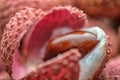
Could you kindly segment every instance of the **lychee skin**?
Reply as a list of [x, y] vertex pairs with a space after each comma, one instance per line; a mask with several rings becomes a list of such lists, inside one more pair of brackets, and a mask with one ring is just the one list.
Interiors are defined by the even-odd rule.
[[102, 17], [112, 19], [119, 19], [120, 17], [120, 1], [118, 0], [76, 0], [75, 4], [77, 4], [75, 5], [86, 12], [84, 13], [88, 13], [86, 14], [96, 17], [100, 17], [101, 18]]
[[[63, 22], [64, 19], [65, 21], [65, 19], [71, 23], [67, 23], [66, 27], [69, 24], [72, 28], [76, 28], [76, 29], [83, 26], [86, 21], [86, 15], [81, 11], [74, 7], [70, 7], [71, 6], [67, 7], [61, 7], [53, 8], [52, 10], [45, 12], [39, 9], [40, 10], [38, 10], [31, 8], [23, 8], [20, 12], [16, 13], [16, 15], [10, 19], [9, 23], [5, 26], [5, 28], [1, 42], [0, 46], [0, 50], [1, 56], [0, 56], [2, 60], [5, 64], [3, 65], [5, 65], [5, 69], [9, 74], [12, 78], [12, 72], [13, 74], [14, 70], [12, 66], [15, 64], [13, 64], [14, 56], [15, 52], [19, 50], [19, 48], [21, 45], [21, 41], [23, 38], [32, 27], [35, 27], [36, 23], [39, 22], [45, 18], [43, 17], [47, 18], [49, 18], [45, 16], [47, 16], [51, 13], [55, 11], [58, 11], [56, 14], [57, 15], [54, 15], [58, 21], [60, 20], [58, 15], [62, 14], [61, 13], [57, 13], [59, 12], [59, 9], [62, 13], [63, 11], [63, 13], [62, 17], [63, 15], [62, 21]], [[66, 13], [67, 13], [69, 17], [70, 16], [71, 16], [72, 20], [71, 18], [70, 20], [68, 16], [67, 20], [65, 17]], [[42, 24], [44, 25], [40, 28], [43, 28], [45, 24]], [[63, 24], [62, 22], [61, 24], [61, 25]], [[19, 67], [20, 66], [16, 67], [19, 68]], [[58, 24], [57, 25], [60, 27]], [[52, 27], [51, 25], [50, 27]]]
[[80, 68], [79, 61], [81, 57], [81, 53], [78, 53], [80, 52], [76, 49], [72, 49], [64, 53], [63, 54], [56, 57], [39, 65], [39, 67], [34, 71], [29, 74], [20, 80], [47, 80], [45, 79], [52, 80], [65, 80], [63, 79], [68, 80], [78, 80], [79, 76]]
[[116, 56], [118, 57], [115, 57], [112, 59], [107, 63], [105, 68], [104, 68], [100, 77], [100, 80], [104, 80], [102, 79], [107, 80], [120, 80], [120, 56]]
[[[1, 52], [0, 60], [1, 58], [3, 63], [4, 61], [5, 65], [4, 63], [6, 71], [11, 75], [12, 71], [11, 68], [12, 70], [12, 65], [13, 55], [18, 48], [20, 44], [20, 42], [22, 38], [27, 32], [31, 26], [30, 26], [32, 23], [33, 22], [37, 19], [35, 18], [38, 18], [44, 14], [45, 13], [41, 10], [38, 10], [30, 8], [25, 8], [20, 11], [21, 12], [16, 13], [16, 15], [10, 19], [9, 23], [6, 25], [3, 35], [0, 46], [0, 54]], [[4, 51], [5, 49], [5, 53]]]
[[[37, 37], [37, 40], [41, 39], [40, 40], [45, 41], [49, 40], [50, 34], [47, 33], [45, 33], [44, 29], [45, 27], [45, 30], [50, 30], [50, 33], [54, 30], [54, 28], [62, 27], [67, 26], [71, 27], [73, 29], [77, 29], [83, 27], [84, 24], [86, 24], [86, 15], [81, 11], [76, 8], [72, 7], [56, 7], [58, 8], [53, 8], [52, 10], [45, 12], [41, 10], [38, 10], [30, 8], [25, 8], [19, 12], [13, 17], [11, 18], [9, 23], [7, 24], [5, 28], [5, 33], [4, 31], [0, 46], [1, 58], [2, 60], [5, 64], [5, 69], [13, 79], [14, 74], [13, 76], [12, 74], [14, 71], [13, 65], [14, 67], [13, 61], [15, 58], [14, 54], [18, 51], [20, 52], [19, 49], [22, 46], [23, 50], [25, 49], [25, 50], [29, 51], [29, 47], [26, 49], [21, 45], [22, 41], [24, 45], [30, 45], [30, 44], [35, 42], [36, 38], [33, 38], [33, 36], [35, 36], [34, 30], [35, 32], [40, 29], [42, 34], [43, 31], [45, 34], [43, 35], [47, 35], [47, 39], [43, 37], [42, 36], [43, 40], [41, 38], [41, 36]], [[80, 60], [81, 56], [79, 52], [74, 52], [70, 51], [52, 59], [48, 60], [48, 62], [44, 62], [39, 64], [33, 71], [34, 72], [29, 72], [28, 74], [23, 77], [19, 78], [26, 79], [30, 79], [32, 80], [40, 78], [46, 79], [46, 76], [52, 75], [50, 78], [51, 79], [59, 79], [62, 77], [63, 77], [62, 79], [66, 78], [72, 80], [78, 79], [78, 75], [80, 72], [80, 65], [78, 65], [78, 61]], [[93, 80], [94, 77], [100, 72], [107, 60], [107, 54], [104, 60], [103, 60], [101, 65], [100, 67], [90, 79]], [[57, 69], [60, 69], [57, 67], [60, 67], [61, 71], [59, 75], [55, 76], [51, 74], [54, 72], [54, 70], [50, 71], [49, 67], [53, 67], [53, 69]], [[62, 61], [62, 63], [66, 64], [65, 60], [69, 60], [70, 59], [68, 62], [70, 66], [64, 67], [63, 66], [60, 62]], [[42, 71], [42, 69], [44, 74], [44, 70], [43, 69], [47, 70], [49, 74], [46, 75], [42, 74], [39, 75], [39, 72]], [[108, 43], [106, 53], [109, 54], [111, 46]], [[50, 26], [47, 26], [47, 28], [44, 21], [46, 21], [46, 20], [46, 19], [52, 22], [46, 24]], [[55, 22], [57, 22], [57, 24], [52, 24], [54, 25], [50, 24]], [[69, 69], [67, 68], [71, 66], [73, 67]], [[68, 21], [65, 24], [64, 20]], [[36, 43], [34, 47], [31, 48], [37, 47], [35, 46], [37, 45]], [[31, 54], [27, 53], [27, 56]], [[56, 66], [57, 63], [60, 66]], [[64, 74], [67, 74], [67, 76], [64, 76]], [[37, 35], [40, 32], [40, 31], [38, 31]], [[51, 19], [54, 17], [56, 19]], [[19, 69], [19, 66], [16, 67]], [[32, 75], [36, 73], [36, 75]], [[43, 22], [41, 25], [42, 20]], [[42, 29], [44, 30], [42, 31], [41, 29]], [[25, 43], [28, 42], [28, 44]], [[55, 70], [55, 74], [56, 72], [56, 70]], [[26, 42], [23, 41], [25, 40]], [[71, 75], [74, 74], [76, 75]], [[29, 41], [28, 39], [29, 37]], [[34, 51], [33, 49], [32, 51]], [[38, 50], [37, 52], [39, 52]], [[76, 70], [74, 70], [75, 68]], [[75, 73], [73, 72], [75, 71]], [[62, 13], [59, 13], [60, 12]], [[42, 25], [44, 26], [41, 26]], [[58, 26], [55, 26], [56, 25]], [[29, 34], [31, 35], [28, 35]], [[24, 53], [23, 54], [24, 56]], [[39, 70], [40, 68], [40, 71]]]

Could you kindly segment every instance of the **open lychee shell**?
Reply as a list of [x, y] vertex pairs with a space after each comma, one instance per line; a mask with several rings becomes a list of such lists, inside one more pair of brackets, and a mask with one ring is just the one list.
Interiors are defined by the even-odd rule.
[[[6, 25], [1, 42], [0, 46], [1, 58], [4, 63], [5, 67], [5, 69], [13, 79], [29, 79], [27, 80], [35, 79], [33, 80], [38, 79], [42, 80], [47, 79], [53, 79], [51, 80], [57, 79], [61, 79], [74, 80], [83, 80], [92, 79], [97, 75], [100, 70], [99, 68], [103, 67], [107, 59], [107, 55], [110, 51], [110, 46], [107, 42], [107, 40], [105, 34], [102, 30], [98, 28], [90, 29], [83, 29], [83, 31], [94, 33], [97, 37], [96, 38], [100, 41], [93, 50], [86, 54], [86, 56], [81, 59], [81, 52], [77, 49], [67, 50], [62, 54], [55, 57], [46, 61], [43, 60], [44, 54], [45, 53], [47, 44], [50, 38], [54, 38], [63, 34], [65, 34], [73, 31], [78, 30], [83, 27], [84, 24], [86, 24], [86, 17], [84, 13], [76, 8], [72, 7], [56, 7], [51, 10], [44, 12], [41, 10], [37, 10], [30, 8], [25, 8], [19, 12], [13, 17], [11, 18], [9, 23]], [[57, 76], [53, 75], [52, 74], [51, 68], [55, 66], [55, 70], [57, 65], [58, 68], [56, 69], [61, 69], [61, 70]], [[69, 66], [65, 67], [62, 66], [65, 66], [60, 64], [65, 64], [63, 63], [67, 64], [66, 63], [73, 67], [69, 68]], [[96, 66], [91, 66], [95, 63]], [[87, 71], [92, 71], [91, 74]], [[98, 34], [100, 30], [101, 34]], [[47, 70], [48, 73], [44, 72]], [[89, 73], [88, 74], [84, 74], [87, 72]], [[90, 64], [88, 64], [89, 62], [90, 60]], [[68, 74], [65, 76], [63, 75]], [[69, 58], [73, 57], [72, 58], [72, 59]], [[73, 69], [76, 68], [76, 70]], [[87, 76], [88, 75], [88, 77], [84, 77]], [[95, 55], [97, 56], [92, 56]], [[101, 56], [100, 58], [98, 57]], [[92, 60], [90, 59], [93, 58]], [[71, 61], [68, 60], [70, 59]], [[40, 73], [42, 72], [43, 74]]]

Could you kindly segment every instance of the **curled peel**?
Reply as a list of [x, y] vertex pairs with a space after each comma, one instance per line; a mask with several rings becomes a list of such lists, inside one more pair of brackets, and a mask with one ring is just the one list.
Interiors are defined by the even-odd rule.
[[108, 45], [107, 42], [106, 36], [104, 32], [104, 31], [97, 27], [93, 27], [95, 28], [83, 29], [83, 31], [86, 31], [91, 32], [97, 35], [97, 39], [100, 41], [92, 51], [83, 58], [80, 60], [81, 67], [80, 80], [84, 80], [82, 79], [87, 80], [90, 78], [92, 78], [90, 79], [94, 78], [94, 77], [97, 73], [98, 75], [97, 70], [99, 70], [101, 66], [103, 66], [106, 61], [104, 60], [108, 58], [105, 57], [108, 57], [109, 52], [106, 52], [106, 48], [108, 48], [107, 51], [110, 49], [110, 46], [106, 46]]
[[[111, 38], [110, 36], [110, 40], [112, 43], [111, 50], [112, 48], [111, 55], [110, 57], [114, 57], [119, 54], [119, 43], [117, 34], [112, 28], [112, 27], [99, 20], [95, 19], [93, 19], [89, 18], [88, 21], [89, 22], [86, 27], [89, 27], [96, 26], [96, 25], [103, 29], [107, 35], [112, 36]], [[114, 49], [113, 50], [113, 48], [114, 48]]]

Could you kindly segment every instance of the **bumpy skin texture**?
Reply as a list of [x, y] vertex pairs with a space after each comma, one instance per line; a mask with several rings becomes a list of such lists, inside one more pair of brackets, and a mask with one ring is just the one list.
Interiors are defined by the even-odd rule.
[[104, 68], [100, 77], [100, 80], [120, 80], [120, 54], [119, 56], [115, 57], [112, 59], [107, 63], [105, 68]]
[[[61, 34], [61, 32], [65, 32], [65, 31], [61, 31], [60, 33], [55, 33], [55, 35], [54, 35], [54, 31], [56, 31], [56, 29], [64, 28], [67, 27], [67, 28], [70, 28], [74, 30], [78, 29], [78, 28], [81, 28], [84, 25], [84, 23], [86, 23], [86, 17], [85, 14], [81, 11], [75, 8], [71, 8], [69, 7], [69, 8], [67, 8], [67, 10], [63, 8], [62, 10], [62, 7], [61, 8], [57, 8], [56, 10], [50, 11], [47, 12], [48, 14], [46, 16], [45, 15], [43, 19], [38, 22], [35, 26], [37, 26], [37, 27], [33, 28], [28, 32], [28, 34], [24, 37], [24, 40], [23, 40], [22, 51], [23, 51], [23, 54], [25, 53], [26, 54], [26, 53], [33, 54], [35, 53], [36, 54], [36, 53], [39, 53], [40, 48], [42, 48], [42, 46], [44, 46], [45, 43], [46, 43], [46, 41], [48, 41], [51, 38], [51, 36], [53, 36], [54, 35], [54, 37], [57, 36]], [[41, 39], [41, 37], [44, 37]], [[43, 34], [45, 35], [43, 36]], [[33, 43], [34, 45], [32, 45]], [[48, 22], [50, 22], [48, 23]], [[42, 30], [40, 31], [40, 30]], [[46, 32], [46, 31], [48, 31]], [[39, 35], [38, 34], [39, 33]], [[40, 42], [39, 41], [40, 41]], [[38, 42], [39, 42], [39, 43]], [[32, 56], [33, 57], [33, 56]]]
[[[0, 55], [2, 60], [5, 64], [5, 70], [9, 73], [10, 77], [12, 73], [12, 68], [14, 55], [17, 50], [18, 52], [18, 50], [21, 45], [21, 41], [23, 38], [23, 37], [27, 36], [27, 35], [31, 29], [35, 27], [37, 23], [38, 21], [38, 23], [43, 20], [43, 22], [44, 22], [44, 18], [46, 22], [46, 18], [52, 22], [46, 23], [47, 22], [43, 23], [42, 22], [43, 26], [40, 26], [41, 24], [38, 25], [43, 28], [45, 24], [50, 25], [45, 28], [56, 28], [53, 23], [55, 22], [56, 23], [57, 21], [57, 25], [64, 25], [59, 27], [69, 26], [73, 28], [80, 28], [84, 25], [86, 21], [86, 17], [84, 13], [81, 11], [73, 7], [56, 7], [58, 8], [53, 8], [52, 10], [45, 12], [41, 11], [43, 10], [38, 10], [30, 8], [25, 8], [19, 12], [13, 17], [11, 18], [9, 23], [7, 24], [5, 28], [5, 33], [4, 31], [0, 46], [0, 51], [2, 54]], [[54, 66], [54, 64], [59, 64], [61, 69], [60, 75], [56, 75], [60, 77], [57, 77], [57, 79], [59, 79], [65, 75], [62, 75], [67, 73], [70, 75], [64, 77], [71, 80], [75, 80], [73, 78], [77, 79], [78, 77], [79, 72], [77, 72], [74, 69], [77, 69], [77, 71], [80, 71], [79, 67], [78, 69], [78, 62], [81, 56], [77, 54], [80, 54], [77, 52], [68, 51], [68, 56], [60, 55], [63, 57], [56, 57], [52, 60], [47, 61], [49, 62], [43, 62], [45, 63], [41, 64], [37, 67], [36, 67], [34, 71], [29, 73], [26, 77], [26, 74], [25, 77], [22, 79], [29, 79], [33, 80], [37, 78], [41, 78], [45, 79], [45, 78], [47, 75], [42, 74], [38, 75], [39, 73], [43, 68], [49, 72], [48, 75], [52, 75], [52, 74], [48, 67]], [[98, 69], [94, 75], [90, 79], [90, 80], [94, 80], [95, 76], [99, 74], [104, 66], [105, 62], [106, 63], [108, 55], [106, 55], [105, 59], [103, 60], [101, 65], [100, 67], [101, 69]], [[64, 60], [70, 60], [68, 59], [72, 59], [72, 61], [68, 61], [68, 63], [72, 63], [69, 65], [73, 67], [71, 69], [67, 68], [70, 66], [64, 67], [60, 62], [67, 64], [66, 63]], [[107, 47], [106, 54], [108, 54], [109, 54], [111, 49], [110, 48], [110, 44], [108, 43], [106, 47]], [[55, 77], [54, 75], [50, 77], [54, 80], [56, 76]], [[65, 20], [68, 22], [64, 23], [64, 21]], [[72, 75], [74, 72], [75, 71], [75, 75]], [[73, 64], [77, 64], [76, 65], [72, 66]], [[61, 11], [61, 13], [58, 12]], [[66, 70], [66, 72], [63, 71]], [[74, 59], [73, 57], [74, 54]], [[56, 65], [55, 68], [56, 70]], [[55, 19], [52, 19], [53, 18]], [[44, 74], [44, 71], [43, 72]], [[34, 75], [35, 74], [37, 75]]]
[[[10, 74], [11, 74], [12, 70], [11, 72], [12, 62], [12, 58], [13, 54], [17, 49], [19, 45], [20, 47], [20, 41], [25, 34], [29, 29], [31, 26], [32, 22], [36, 20], [36, 18], [38, 18], [43, 15], [45, 14], [40, 10], [36, 10], [31, 8], [25, 8], [18, 13], [16, 13], [15, 17], [13, 17], [11, 18], [9, 23], [6, 25], [5, 29], [5, 33], [3, 35], [1, 42], [0, 53], [1, 51], [1, 58], [5, 64], [6, 68], [5, 66], [7, 72]], [[5, 53], [4, 51], [5, 49]]]
[[[68, 80], [78, 80], [79, 76], [80, 69], [79, 62], [81, 55], [77, 49], [72, 49], [64, 53], [62, 54], [64, 55], [61, 55], [50, 60], [44, 63], [40, 64], [38, 68], [36, 68], [38, 69], [32, 72], [28, 75], [21, 79], [22, 80], [32, 80], [30, 79], [39, 80], [47, 80], [45, 79], [52, 80], [65, 80], [63, 79]], [[33, 75], [34, 73], [34, 77]]]
[[[75, 16], [80, 18], [83, 22], [82, 23], [82, 25], [85, 23], [86, 19], [85, 13], [84, 15], [83, 12], [73, 7], [74, 8], [70, 7], [56, 7], [58, 8], [53, 8], [53, 9], [47, 12], [43, 12], [42, 10], [38, 10], [30, 8], [25, 8], [19, 12], [18, 13], [17, 12], [15, 16], [11, 18], [9, 23], [6, 25], [5, 30], [3, 34], [3, 35], [0, 46], [0, 52], [2, 53], [1, 56], [2, 61], [5, 63], [5, 69], [9, 74], [11, 77], [12, 70], [13, 56], [16, 50], [18, 50], [18, 49], [20, 46], [20, 42], [21, 40], [24, 36], [30, 29], [32, 27], [36, 24], [37, 21], [42, 19], [43, 17], [44, 19], [44, 16], [52, 12], [52, 11], [59, 10], [59, 9], [64, 11], [64, 10], [68, 11], [69, 15], [71, 15], [71, 17], [72, 18], [74, 18], [74, 16], [72, 16], [72, 15], [76, 15]], [[76, 26], [81, 25], [81, 23], [78, 22], [81, 20], [76, 20], [75, 18], [73, 22], [72, 20], [73, 23], [71, 25], [71, 22], [70, 23], [71, 26], [75, 26], [76, 24]], [[72, 19], [67, 19], [69, 21], [72, 21], [70, 20]], [[62, 17], [64, 18], [64, 13]], [[59, 16], [57, 18], [59, 21]]]
[[110, 25], [106, 23], [105, 24], [103, 20], [91, 18], [88, 18], [88, 22], [90, 22], [84, 26], [86, 27], [99, 26], [101, 28], [105, 31], [107, 35], [112, 36], [111, 38], [110, 36], [110, 41], [112, 42], [112, 46], [110, 47], [114, 50], [111, 51], [111, 56], [109, 57], [114, 57], [118, 55], [119, 53], [119, 43], [118, 36], [115, 30], [112, 30], [114, 29], [110, 26], [108, 26]]
[[120, 1], [118, 0], [76, 0], [76, 2], [75, 2], [77, 7], [79, 7], [79, 8], [84, 10], [87, 14], [94, 16], [100, 17], [104, 17], [112, 19], [115, 19], [120, 18]]
[[74, 5], [74, 1], [72, 0], [43, 0], [45, 1], [41, 0], [0, 0], [0, 34], [2, 34], [4, 26], [5, 26], [5, 24], [9, 21], [10, 17], [14, 16], [14, 15], [16, 12], [24, 7], [30, 7], [38, 9], [40, 8], [44, 10], [47, 10], [53, 7], [58, 6], [59, 6]]

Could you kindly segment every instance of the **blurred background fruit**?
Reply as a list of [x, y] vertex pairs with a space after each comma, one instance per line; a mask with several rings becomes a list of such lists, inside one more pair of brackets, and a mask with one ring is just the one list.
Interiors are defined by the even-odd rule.
[[101, 17], [105, 17], [111, 19], [116, 19], [120, 18], [120, 0], [76, 0], [75, 5], [81, 9], [85, 11], [85, 13], [86, 13], [92, 16]]
[[0, 80], [11, 80], [10, 76], [8, 75], [9, 74], [4, 71], [3, 71], [1, 72], [0, 73]]

